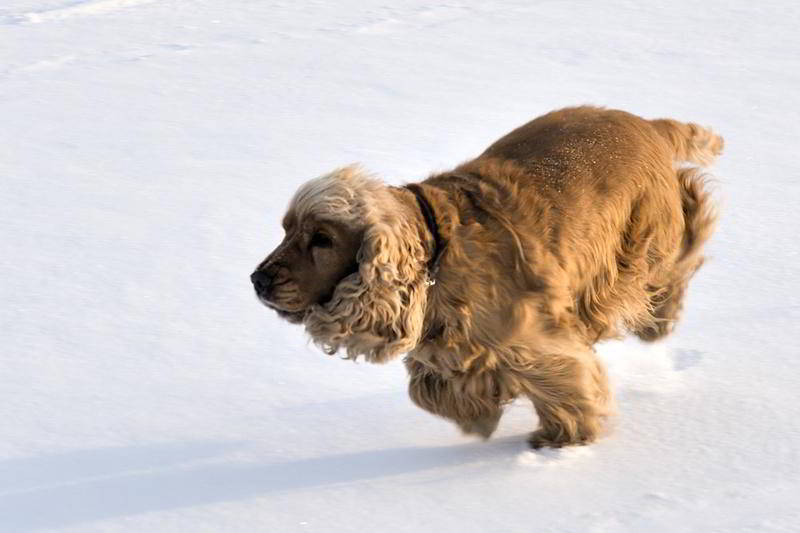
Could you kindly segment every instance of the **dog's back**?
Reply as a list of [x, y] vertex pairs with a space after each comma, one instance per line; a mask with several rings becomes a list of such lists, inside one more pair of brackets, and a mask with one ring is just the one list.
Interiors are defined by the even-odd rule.
[[[481, 156], [459, 168], [512, 187], [519, 202], [545, 207], [530, 211], [529, 228], [544, 235], [549, 250], [573, 284], [569, 289], [578, 305], [579, 315], [596, 339], [617, 335], [616, 326], [619, 320], [643, 339], [654, 340], [669, 332], [680, 308], [680, 301], [689, 278], [702, 262], [701, 248], [713, 229], [714, 213], [697, 168], [679, 168], [679, 162], [709, 164], [722, 149], [722, 139], [704, 128], [667, 119], [649, 121], [626, 112], [581, 106], [552, 112], [521, 126], [492, 144]], [[520, 171], [508, 172], [509, 165]]]

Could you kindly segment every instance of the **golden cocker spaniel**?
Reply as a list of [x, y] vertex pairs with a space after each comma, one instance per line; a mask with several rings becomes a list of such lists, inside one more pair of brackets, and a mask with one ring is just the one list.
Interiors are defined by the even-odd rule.
[[502, 137], [477, 158], [417, 184], [392, 188], [353, 165], [309, 181], [297, 191], [282, 222], [287, 236], [250, 276], [259, 299], [291, 322], [302, 323], [314, 342], [331, 355], [342, 348], [349, 358], [381, 363], [403, 353], [410, 378], [410, 396], [419, 407], [454, 421], [464, 432], [488, 438], [497, 426], [505, 405], [518, 396], [529, 397], [538, 413], [540, 427], [529, 438], [532, 447], [589, 443], [597, 437], [610, 410], [610, 393], [605, 372], [592, 347], [594, 343], [628, 331], [649, 342], [669, 334], [677, 318], [689, 279], [704, 260], [700, 249], [711, 234], [715, 216], [698, 166], [709, 165], [722, 150], [723, 139], [698, 125], [665, 119], [649, 121], [622, 111], [577, 106], [545, 114]]

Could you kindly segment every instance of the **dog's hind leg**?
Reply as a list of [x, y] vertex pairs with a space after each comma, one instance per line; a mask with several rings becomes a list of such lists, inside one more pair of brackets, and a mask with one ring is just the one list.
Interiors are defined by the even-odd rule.
[[521, 380], [521, 386], [532, 401], [539, 417], [540, 427], [530, 435], [529, 442], [532, 448], [553, 447], [590, 443], [595, 440], [602, 430], [604, 421], [610, 413], [610, 393], [605, 370], [591, 348], [586, 347], [569, 353], [557, 354], [538, 354], [532, 358], [526, 358], [529, 362], [522, 368], [514, 368]]
[[702, 259], [688, 271], [677, 275], [669, 284], [655, 292], [651, 300], [653, 304], [652, 318], [650, 322], [633, 331], [641, 340], [648, 342], [658, 341], [672, 332], [683, 308], [683, 298], [688, 286], [689, 279], [696, 269], [702, 264]]
[[416, 405], [432, 413], [454, 421], [464, 433], [477, 435], [487, 440], [495, 430], [503, 413], [502, 401], [490, 373], [484, 372], [474, 376], [462, 375], [447, 377], [412, 359], [406, 359], [406, 366], [410, 374], [409, 395]]
[[677, 170], [677, 176], [680, 186], [682, 207], [685, 227], [678, 258], [669, 273], [666, 281], [655, 281], [651, 288], [651, 298], [652, 318], [633, 332], [643, 340], [652, 342], [664, 337], [672, 331], [682, 309], [684, 296], [690, 279], [703, 262], [702, 248], [712, 233], [716, 218], [711, 200], [704, 188], [703, 178], [697, 169], [686, 168]]

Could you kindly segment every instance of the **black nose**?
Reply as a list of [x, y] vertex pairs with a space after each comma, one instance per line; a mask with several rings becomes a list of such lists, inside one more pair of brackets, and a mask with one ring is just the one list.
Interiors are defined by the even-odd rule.
[[253, 284], [256, 292], [260, 295], [262, 295], [266, 293], [271, 285], [272, 277], [269, 272], [265, 270], [259, 269], [252, 273], [250, 277], [251, 281]]

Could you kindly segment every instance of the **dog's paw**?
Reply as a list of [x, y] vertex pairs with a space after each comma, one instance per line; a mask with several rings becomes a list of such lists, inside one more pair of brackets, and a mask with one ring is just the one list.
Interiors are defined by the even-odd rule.
[[500, 414], [462, 422], [458, 422], [458, 426], [464, 434], [471, 435], [476, 435], [485, 440], [490, 438], [499, 424]]
[[588, 444], [592, 442], [595, 438], [582, 437], [570, 439], [565, 435], [553, 435], [542, 429], [538, 429], [531, 434], [527, 441], [530, 447], [534, 449], [546, 448], [560, 448], [566, 446], [580, 446]]
[[659, 340], [672, 333], [675, 327], [675, 321], [671, 320], [662, 320], [650, 326], [647, 326], [635, 331], [635, 334], [642, 340], [646, 342], [654, 342]]

